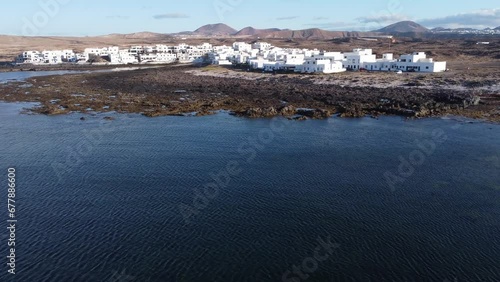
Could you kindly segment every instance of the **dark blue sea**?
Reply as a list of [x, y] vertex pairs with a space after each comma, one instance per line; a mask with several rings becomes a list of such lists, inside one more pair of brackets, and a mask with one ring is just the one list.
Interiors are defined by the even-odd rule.
[[[407, 120], [397, 117], [295, 121], [283, 119], [250, 119], [234, 117], [224, 112], [207, 117], [169, 117], [149, 118], [131, 114], [111, 114], [51, 116], [20, 114], [20, 109], [28, 105], [0, 103], [0, 215], [1, 245], [0, 281], [156, 281], [255, 281], [259, 282], [276, 281], [500, 281], [500, 125], [454, 118]], [[8, 274], [7, 172], [12, 166], [16, 171], [16, 275]], [[116, 120], [103, 120], [107, 116]]]

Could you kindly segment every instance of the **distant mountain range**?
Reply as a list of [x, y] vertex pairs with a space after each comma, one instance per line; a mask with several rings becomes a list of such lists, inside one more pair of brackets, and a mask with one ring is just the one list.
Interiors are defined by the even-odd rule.
[[238, 31], [225, 24], [219, 23], [217, 24], [212, 24], [203, 26], [192, 32], [183, 32], [171, 35], [184, 36], [191, 36], [202, 37], [206, 36], [210, 37], [215, 36], [249, 37], [258, 38], [276, 38], [299, 39], [332, 39], [342, 37], [354, 37], [376, 35], [374, 32], [356, 32], [334, 31], [323, 30], [318, 28], [314, 28], [301, 30], [295, 30], [274, 28], [262, 29], [258, 29], [251, 27], [246, 27]]
[[430, 30], [414, 22], [408, 21], [402, 21], [381, 29], [370, 32], [358, 32], [336, 31], [332, 31], [315, 28], [300, 30], [281, 29], [277, 28], [259, 29], [251, 27], [246, 27], [238, 31], [231, 27], [222, 23], [206, 25], [199, 28], [193, 32], [185, 32], [179, 33], [179, 35], [204, 36], [224, 36], [247, 37], [272, 38], [308, 39], [330, 39], [342, 37], [351, 37], [374, 36], [382, 34], [415, 33], [419, 33], [430, 32]]
[[443, 33], [452, 34], [499, 34], [500, 28], [479, 30], [473, 29], [451, 29], [439, 28], [429, 29], [413, 21], [402, 21], [374, 31], [368, 32], [361, 32], [333, 31], [314, 28], [299, 30], [281, 29], [277, 28], [259, 29], [252, 27], [246, 27], [238, 31], [235, 29], [223, 23], [213, 24], [203, 26], [192, 32], [183, 32], [171, 35], [178, 36], [211, 37], [216, 36], [263, 38], [276, 38], [324, 40], [347, 37], [367, 37], [385, 35], [394, 35], [398, 36], [419, 34], [423, 35], [428, 34], [439, 34]]
[[[206, 38], [229, 37], [254, 40], [259, 39], [318, 40], [329, 40], [341, 38], [352, 38], [367, 37], [375, 38], [390, 35], [402, 37], [428, 37], [435, 38], [448, 37], [481, 36], [500, 35], [500, 27], [483, 29], [464, 28], [452, 29], [444, 28], [440, 27], [429, 29], [413, 21], [402, 21], [377, 30], [367, 32], [345, 31], [334, 31], [314, 28], [299, 30], [282, 29], [276, 28], [258, 29], [250, 26], [237, 30], [225, 24], [221, 23], [205, 25], [193, 31], [187, 31], [169, 34], [163, 33], [142, 32], [127, 34], [113, 34], [91, 37], [97, 40], [101, 39], [106, 41], [113, 40], [120, 42], [159, 42], [167, 40], [171, 41], [177, 38]], [[79, 37], [60, 37], [65, 39], [70, 38], [72, 42], [88, 41], [88, 38], [84, 40]], [[8, 36], [3, 39], [10, 38], [9, 41], [25, 37], [18, 36]], [[49, 37], [40, 36], [40, 38], [59, 38], [54, 36]]]

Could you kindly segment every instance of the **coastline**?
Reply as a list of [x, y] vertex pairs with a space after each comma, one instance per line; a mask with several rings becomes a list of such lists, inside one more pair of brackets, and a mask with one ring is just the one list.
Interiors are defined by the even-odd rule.
[[322, 119], [337, 115], [344, 117], [356, 117], [390, 115], [418, 118], [453, 115], [496, 122], [500, 121], [500, 98], [495, 81], [496, 73], [491, 77], [467, 75], [468, 79], [464, 81], [465, 73], [447, 73], [438, 75], [379, 73], [350, 72], [340, 75], [329, 75], [277, 74], [250, 72], [239, 69], [210, 66], [202, 68], [183, 65], [168, 65], [118, 72], [83, 73], [60, 76], [48, 76], [32, 78], [0, 85], [0, 100], [11, 102], [38, 102], [42, 106], [32, 109], [36, 113], [51, 115], [74, 113], [101, 112], [140, 113], [149, 117], [195, 113], [199, 116], [212, 114], [219, 110], [225, 110], [239, 116], [254, 118], [281, 116], [301, 120], [309, 118]]

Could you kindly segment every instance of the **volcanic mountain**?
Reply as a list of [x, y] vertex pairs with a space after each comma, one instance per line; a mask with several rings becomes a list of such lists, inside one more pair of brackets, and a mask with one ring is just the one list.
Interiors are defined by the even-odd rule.
[[388, 26], [384, 28], [375, 31], [377, 32], [388, 33], [388, 34], [397, 33], [425, 33], [431, 31], [419, 24], [412, 21], [403, 21]]
[[238, 31], [225, 24], [221, 23], [216, 23], [218, 24], [211, 24], [205, 25], [201, 27], [194, 31], [194, 34], [211, 36], [214, 35], [222, 35], [226, 36], [231, 35], [237, 32]]

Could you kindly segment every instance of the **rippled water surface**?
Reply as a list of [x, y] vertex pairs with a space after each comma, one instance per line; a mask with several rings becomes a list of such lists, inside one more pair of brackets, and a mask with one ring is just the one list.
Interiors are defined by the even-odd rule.
[[[19, 110], [23, 104], [0, 104], [0, 198], [6, 199], [7, 167], [16, 166], [18, 188], [17, 281], [282, 281], [283, 274], [297, 265], [303, 273], [290, 275], [288, 281], [500, 281], [500, 127], [492, 124], [442, 119], [408, 121], [395, 117], [295, 122], [297, 121], [235, 118], [224, 113], [206, 117], [174, 117], [146, 118], [136, 115], [112, 115], [117, 120], [105, 121], [103, 115], [87, 116], [85, 121], [80, 120], [81, 115], [56, 116], [20, 115]], [[319, 238], [328, 238], [339, 246], [310, 273], [304, 272], [303, 261], [311, 263]], [[199, 195], [207, 184], [214, 183], [212, 178], [229, 166], [238, 169], [239, 174], [221, 180], [218, 191], [200, 203]], [[434, 144], [436, 148], [428, 155], [419, 155], [417, 143]], [[411, 159], [419, 164], [410, 169], [397, 170], [402, 161]], [[7, 256], [7, 232], [2, 231], [1, 257]], [[198, 207], [186, 222], [181, 207]], [[388, 172], [397, 177], [392, 190], [384, 175]], [[1, 263], [0, 281], [13, 278], [6, 275], [5, 263]], [[0, 217], [5, 224], [7, 207], [2, 199]], [[440, 136], [442, 142], [435, 142], [434, 136]]]
[[155, 66], [150, 67], [122, 67], [110, 69], [85, 70], [84, 71], [74, 70], [66, 70], [44, 71], [22, 71], [4, 72], [0, 72], [0, 84], [7, 83], [13, 81], [22, 81], [30, 78], [57, 75], [73, 74], [86, 73], [95, 73], [129, 71], [138, 69], [153, 68], [158, 68]]

